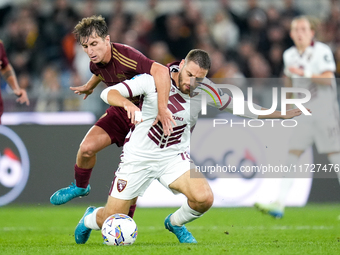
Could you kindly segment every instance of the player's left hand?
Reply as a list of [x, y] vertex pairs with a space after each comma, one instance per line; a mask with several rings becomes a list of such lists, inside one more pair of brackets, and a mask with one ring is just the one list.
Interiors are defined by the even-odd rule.
[[139, 113], [140, 109], [132, 103], [130, 103], [125, 105], [124, 104], [124, 108], [127, 112], [127, 115], [128, 117], [131, 121], [131, 123], [136, 125], [137, 124], [143, 121], [144, 120], [138, 121], [136, 121], [135, 116], [135, 112], [138, 111]]
[[83, 100], [84, 98], [84, 101], [87, 97], [93, 93], [93, 89], [88, 89], [86, 84], [81, 86], [75, 87], [70, 87], [71, 90], [75, 92], [73, 93], [80, 95], [84, 94]]
[[295, 74], [301, 76], [301, 77], [304, 76], [304, 70], [301, 68], [293, 67], [289, 67], [288, 70], [293, 74]]
[[21, 104], [26, 103], [27, 107], [30, 103], [27, 95], [27, 93], [25, 89], [20, 89], [20, 92], [17, 94], [15, 94], [19, 97], [16, 100], [16, 102], [19, 102]]
[[166, 111], [158, 111], [158, 114], [154, 122], [153, 121], [153, 125], [156, 125], [159, 121], [162, 123], [163, 131], [164, 135], [166, 136], [170, 135], [173, 131], [173, 129], [171, 123], [171, 122], [175, 125], [173, 126], [177, 126], [176, 122], [175, 121], [172, 116], [172, 114], [169, 109], [164, 110]]

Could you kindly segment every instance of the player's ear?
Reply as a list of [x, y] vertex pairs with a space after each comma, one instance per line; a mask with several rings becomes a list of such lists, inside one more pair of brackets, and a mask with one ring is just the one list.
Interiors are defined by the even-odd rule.
[[185, 63], [185, 61], [186, 60], [182, 59], [179, 65], [179, 68], [182, 69]]
[[109, 44], [110, 42], [110, 35], [107, 35], [105, 38], [105, 42], [106, 40]]

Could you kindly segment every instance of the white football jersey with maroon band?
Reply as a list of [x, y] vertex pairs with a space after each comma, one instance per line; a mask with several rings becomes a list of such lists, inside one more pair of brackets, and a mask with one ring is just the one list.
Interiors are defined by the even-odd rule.
[[[123, 153], [121, 157], [121, 162], [132, 161], [139, 161], [158, 160], [175, 156], [186, 151], [189, 146], [190, 140], [190, 129], [196, 124], [199, 112], [201, 111], [201, 91], [196, 89], [192, 98], [187, 94], [183, 94], [172, 81], [169, 97], [168, 108], [172, 113], [172, 116], [178, 126], [173, 126], [173, 132], [168, 136], [164, 136], [163, 130], [161, 124], [152, 125], [158, 113], [158, 101], [155, 83], [153, 77], [147, 74], [135, 76], [133, 79], [125, 81], [114, 86], [106, 88], [102, 93], [101, 98], [107, 103], [107, 95], [110, 90], [114, 89], [119, 91], [121, 95], [128, 98], [140, 95], [142, 96], [140, 108], [141, 108], [143, 121], [135, 126], [128, 134], [123, 149]], [[218, 108], [222, 111], [232, 112], [233, 102], [231, 97], [215, 87], [213, 83], [205, 78], [203, 82], [217, 91], [222, 102], [215, 103], [217, 99], [213, 100], [210, 96], [206, 96], [207, 104]], [[246, 111], [244, 116], [249, 117], [256, 118], [258, 116]], [[258, 106], [254, 105], [255, 108], [262, 109]]]
[[136, 125], [129, 133], [126, 138], [121, 158], [121, 162], [144, 161], [150, 161], [159, 160], [167, 158], [175, 157], [180, 153], [185, 152], [189, 145], [190, 127], [190, 96], [182, 93], [174, 84], [171, 84], [168, 107], [171, 112], [173, 117], [176, 122], [177, 126], [173, 127], [173, 132], [168, 136], [164, 135], [161, 124], [152, 125], [158, 113], [158, 101], [155, 83], [153, 77], [147, 74], [135, 76], [133, 79], [125, 81], [115, 86], [110, 87], [102, 91], [114, 89], [119, 91], [122, 96], [127, 97], [142, 95], [140, 108], [142, 112], [142, 122]]
[[311, 93], [311, 100], [303, 105], [312, 110], [312, 115], [322, 115], [326, 114], [326, 111], [337, 111], [338, 107], [337, 98], [337, 91], [335, 79], [333, 79], [331, 86], [327, 85], [317, 84], [311, 81], [311, 79], [302, 77], [292, 73], [287, 69], [290, 67], [302, 68], [306, 73], [319, 75], [327, 71], [335, 72], [336, 67], [331, 49], [326, 44], [319, 42], [314, 42], [308, 47], [307, 47], [304, 53], [300, 54], [295, 46], [292, 47], [286, 50], [283, 55], [284, 67], [284, 71], [285, 75], [291, 78], [293, 87], [308, 89]]

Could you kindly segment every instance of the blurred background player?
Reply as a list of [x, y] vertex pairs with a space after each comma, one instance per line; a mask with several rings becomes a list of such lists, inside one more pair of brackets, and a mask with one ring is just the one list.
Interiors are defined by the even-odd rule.
[[[105, 20], [102, 16], [91, 16], [93, 17], [84, 18], [75, 26], [74, 33], [78, 42], [80, 43], [90, 59], [90, 69], [93, 74], [89, 81], [85, 85], [78, 87], [70, 87], [77, 94], [85, 94], [84, 99], [86, 99], [93, 91], [96, 86], [102, 81], [108, 86], [112, 86], [131, 78], [138, 74], [148, 73], [154, 76], [158, 93], [158, 113], [155, 123], [161, 121], [165, 135], [169, 135], [172, 130], [171, 121], [173, 121], [171, 114], [167, 109], [167, 104], [170, 86], [170, 77], [168, 68], [147, 58], [141, 53], [135, 49], [126, 45], [110, 42], [110, 38]], [[90, 191], [89, 179], [93, 168], [96, 162], [96, 154], [103, 149], [111, 144], [116, 143], [118, 147], [123, 146], [125, 137], [133, 124], [127, 117], [124, 109], [119, 107], [110, 107], [88, 132], [80, 145], [77, 155], [76, 163], [74, 167], [75, 175], [75, 183], [72, 183], [69, 187], [58, 190], [51, 196], [50, 201], [53, 205], [58, 205], [66, 203], [74, 198], [88, 195]], [[132, 98], [133, 102], [138, 105], [139, 103], [139, 98]]]
[[[288, 165], [296, 166], [299, 158], [304, 151], [314, 143], [319, 153], [326, 153], [331, 164], [340, 164], [340, 146], [339, 105], [337, 99], [337, 91], [335, 78], [334, 74], [336, 67], [331, 49], [325, 44], [314, 40], [316, 23], [313, 20], [305, 16], [300, 16], [293, 19], [291, 26], [291, 30], [290, 35], [295, 45], [285, 51], [283, 55], [285, 78], [285, 87], [292, 87], [307, 88], [311, 93], [311, 100], [304, 105], [312, 111], [312, 116], [301, 116], [298, 120], [298, 125], [294, 128], [292, 136], [289, 142], [289, 151], [286, 163]], [[278, 218], [283, 218], [286, 199], [294, 181], [293, 175], [287, 176], [281, 180], [281, 186], [276, 202], [269, 204], [256, 203], [255, 207], [264, 212]], [[337, 173], [339, 181], [340, 181], [340, 173]]]
[[[27, 104], [25, 105], [29, 105], [29, 100], [25, 89], [20, 88], [13, 68], [11, 64], [9, 63], [3, 42], [0, 39], [0, 71], [2, 78], [4, 78], [7, 83], [11, 88], [12, 89], [14, 94], [18, 97], [16, 101], [22, 104], [25, 103]], [[3, 113], [4, 109], [4, 108], [1, 96], [1, 90], [0, 93], [0, 125], [1, 123], [1, 117]]]

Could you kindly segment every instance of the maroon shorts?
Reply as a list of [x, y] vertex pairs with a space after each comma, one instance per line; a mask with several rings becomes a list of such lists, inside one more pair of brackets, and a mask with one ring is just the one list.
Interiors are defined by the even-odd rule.
[[109, 135], [111, 139], [111, 144], [116, 143], [118, 147], [120, 147], [124, 145], [124, 140], [130, 129], [133, 125], [130, 120], [127, 116], [127, 112], [121, 107], [110, 106], [106, 111], [106, 112], [95, 124], [95, 125], [100, 127]]

